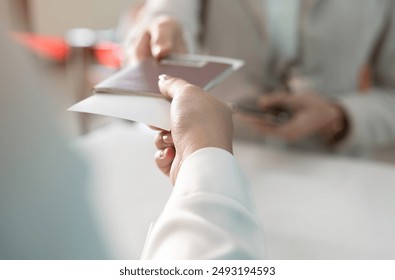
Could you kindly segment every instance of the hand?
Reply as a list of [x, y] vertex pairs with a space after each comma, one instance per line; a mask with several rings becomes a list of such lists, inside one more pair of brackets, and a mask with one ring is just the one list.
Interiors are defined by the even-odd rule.
[[299, 94], [277, 93], [263, 96], [258, 99], [258, 105], [263, 111], [274, 107], [284, 107], [289, 108], [292, 113], [292, 117], [287, 123], [280, 125], [275, 125], [262, 119], [246, 115], [243, 115], [243, 119], [255, 126], [257, 130], [265, 134], [280, 138], [290, 142], [295, 142], [316, 134], [320, 135], [324, 133], [328, 136], [328, 131], [333, 131], [333, 134], [336, 134], [344, 121], [345, 114], [339, 105], [325, 99], [317, 94], [311, 93]]
[[156, 146], [159, 150], [156, 155], [156, 163], [159, 168], [164, 174], [169, 175], [174, 185], [180, 168], [184, 159], [197, 150], [207, 147], [217, 147], [228, 151], [232, 154], [232, 147], [233, 127], [231, 111], [226, 105], [196, 86], [190, 84], [183, 80], [163, 75], [160, 75], [159, 87], [163, 95], [171, 99], [171, 132], [161, 131], [157, 136], [155, 142]]
[[169, 16], [160, 16], [154, 20], [151, 24], [141, 30], [136, 37], [132, 39], [130, 44], [127, 48], [126, 53], [126, 62], [130, 64], [137, 62], [149, 57], [153, 57], [159, 60], [165, 57], [171, 53], [185, 53], [187, 49], [183, 34], [182, 26], [178, 22], [177, 20]]

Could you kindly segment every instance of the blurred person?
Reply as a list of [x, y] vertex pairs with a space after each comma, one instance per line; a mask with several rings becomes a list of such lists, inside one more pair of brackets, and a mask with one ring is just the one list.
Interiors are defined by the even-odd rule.
[[[0, 83], [1, 87], [0, 104], [0, 259], [106, 259], [110, 257], [100, 234], [88, 196], [89, 180], [89, 169], [70, 146], [50, 111], [51, 105], [35, 74], [35, 70], [21, 51], [11, 44], [4, 28], [5, 22], [0, 23]], [[162, 137], [157, 138], [156, 145], [161, 150], [156, 157], [157, 164], [164, 173], [169, 174], [175, 187], [166, 207], [150, 233], [142, 257], [147, 258], [219, 259], [224, 258], [263, 258], [262, 228], [258, 219], [249, 185], [232, 154], [232, 122], [228, 108], [220, 102], [206, 94], [200, 89], [175, 78], [163, 77], [160, 88], [169, 99], [173, 99], [171, 107], [172, 133], [161, 132]]]
[[[0, 259], [106, 259], [107, 254], [98, 231], [98, 227], [93, 217], [92, 209], [88, 196], [88, 169], [80, 158], [75, 154], [54, 120], [53, 108], [38, 79], [37, 71], [32, 65], [29, 57], [9, 41], [12, 38], [5, 28], [7, 22], [0, 20], [0, 36], [1, 40], [0, 51], [0, 83], [1, 87], [0, 100], [0, 246]], [[0, 17], [4, 10], [0, 9]]]
[[[170, 53], [199, 51], [205, 53], [239, 58], [246, 61], [246, 66], [211, 92], [220, 99], [238, 103], [239, 99], [252, 99], [257, 110], [264, 112], [279, 107], [287, 110], [290, 116], [288, 122], [279, 125], [265, 118], [244, 114], [242, 119], [266, 138], [274, 137], [294, 146], [362, 155], [377, 147], [383, 147], [395, 143], [395, 1], [355, 0], [348, 1], [334, 0], [295, 0], [291, 1], [265, 0], [188, 0], [182, 1], [148, 0], [140, 12], [136, 26], [132, 28], [125, 42], [126, 60], [135, 61], [151, 56], [161, 59]], [[235, 133], [242, 137], [244, 132], [237, 125]]]

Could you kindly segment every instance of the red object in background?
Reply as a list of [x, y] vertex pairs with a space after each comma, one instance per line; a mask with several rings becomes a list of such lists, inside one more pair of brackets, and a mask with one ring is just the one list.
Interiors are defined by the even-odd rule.
[[31, 33], [14, 33], [13, 35], [16, 40], [23, 45], [45, 57], [58, 61], [65, 61], [68, 56], [70, 51], [70, 47], [66, 43], [64, 39], [60, 37], [40, 35], [35, 34]]
[[[24, 33], [20, 32], [18, 33], [14, 33], [13, 36], [17, 42], [39, 54], [45, 57], [56, 61], [63, 62], [67, 59], [70, 53], [70, 47], [62, 37], [40, 35], [32, 33]], [[111, 42], [98, 42], [93, 48], [96, 60], [103, 65], [112, 68], [119, 68], [121, 65], [121, 49], [118, 44]]]
[[121, 65], [121, 56], [122, 54], [121, 49], [119, 45], [112, 42], [102, 42], [95, 45], [94, 50], [95, 56], [98, 62], [103, 65], [112, 68], [119, 68]]

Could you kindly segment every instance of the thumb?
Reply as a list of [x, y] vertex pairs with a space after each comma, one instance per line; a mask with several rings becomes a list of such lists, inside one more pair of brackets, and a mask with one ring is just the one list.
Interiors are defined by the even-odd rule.
[[147, 58], [152, 56], [150, 46], [150, 35], [148, 32], [144, 32], [141, 36], [137, 38], [136, 42], [132, 46], [127, 49], [127, 56], [125, 60], [126, 65], [135, 63], [143, 60]]
[[160, 90], [163, 95], [171, 99], [177, 98], [180, 95], [184, 93], [190, 87], [192, 87], [197, 88], [186, 81], [179, 78], [175, 78], [171, 76], [164, 74], [162, 74], [158, 77], [159, 79], [158, 85]]
[[150, 31], [151, 37], [151, 52], [154, 57], [158, 59], [161, 59], [165, 57], [170, 54], [173, 49], [175, 43], [174, 40], [174, 32], [175, 32], [174, 28], [171, 24], [165, 23], [152, 26]]

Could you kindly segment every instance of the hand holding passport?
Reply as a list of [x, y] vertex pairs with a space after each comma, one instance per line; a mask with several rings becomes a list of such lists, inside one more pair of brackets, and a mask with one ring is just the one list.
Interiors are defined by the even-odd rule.
[[162, 74], [181, 78], [193, 84], [202, 88], [206, 91], [210, 89], [220, 82], [226, 77], [244, 65], [242, 60], [220, 57], [192, 55], [171, 55], [159, 61], [153, 58], [149, 58], [139, 63], [121, 70], [108, 78], [94, 87], [93, 91], [93, 95], [72, 106], [69, 110], [73, 111], [98, 114], [126, 119], [140, 122], [170, 131], [170, 103], [160, 92], [158, 86], [158, 76]]

